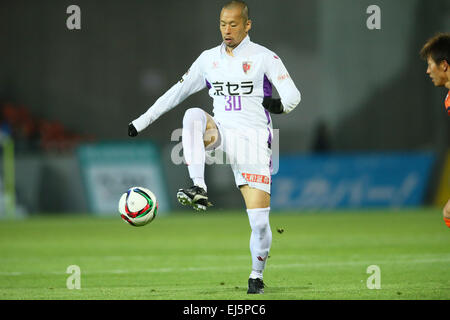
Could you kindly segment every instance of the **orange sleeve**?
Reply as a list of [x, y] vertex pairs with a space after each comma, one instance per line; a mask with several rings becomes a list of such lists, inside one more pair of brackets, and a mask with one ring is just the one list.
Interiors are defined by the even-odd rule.
[[448, 113], [449, 116], [450, 114], [450, 90], [446, 97], [445, 102], [445, 106], [446, 110]]
[[448, 219], [444, 217], [445, 218], [443, 218], [447, 226], [450, 228], [450, 219]]

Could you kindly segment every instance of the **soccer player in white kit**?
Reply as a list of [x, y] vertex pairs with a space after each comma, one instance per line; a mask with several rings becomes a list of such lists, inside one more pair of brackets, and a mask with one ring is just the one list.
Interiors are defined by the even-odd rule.
[[[290, 113], [300, 102], [301, 96], [280, 58], [273, 52], [262, 46], [250, 41], [248, 34], [252, 24], [248, 14], [248, 7], [244, 1], [229, 1], [222, 9], [220, 15], [220, 29], [223, 41], [221, 45], [202, 52], [182, 78], [153, 104], [145, 113], [129, 124], [128, 131], [129, 136], [135, 136], [163, 114], [176, 106], [190, 95], [206, 88], [213, 101], [213, 117], [199, 108], [187, 109], [183, 119], [182, 142], [184, 155], [194, 187], [178, 190], [177, 197], [180, 203], [191, 206], [197, 210], [205, 210], [211, 204], [208, 199], [204, 175], [206, 158], [211, 151], [224, 151], [234, 173], [236, 185], [240, 190], [245, 202], [251, 228], [250, 249], [252, 260], [252, 269], [248, 282], [248, 294], [264, 293], [263, 275], [272, 240], [272, 235], [269, 222], [271, 175], [271, 146], [273, 131], [270, 113]], [[272, 83], [278, 91], [280, 99], [272, 99]], [[236, 150], [243, 145], [249, 146], [241, 153]]]

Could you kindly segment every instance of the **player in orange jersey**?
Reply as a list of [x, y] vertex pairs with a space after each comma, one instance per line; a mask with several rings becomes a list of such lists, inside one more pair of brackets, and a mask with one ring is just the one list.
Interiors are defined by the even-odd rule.
[[[420, 53], [421, 57], [428, 62], [427, 72], [436, 87], [446, 87], [449, 91], [444, 101], [445, 109], [450, 117], [450, 33], [439, 33], [428, 40], [421, 50]], [[443, 209], [443, 217], [447, 226], [450, 227], [450, 199]]]

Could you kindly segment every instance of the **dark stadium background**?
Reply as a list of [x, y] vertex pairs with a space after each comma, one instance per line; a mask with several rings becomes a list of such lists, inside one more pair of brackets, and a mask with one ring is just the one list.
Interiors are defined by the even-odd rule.
[[[218, 19], [222, 2], [203, 0], [181, 1], [21, 1], [0, 1], [0, 106], [28, 112], [33, 119], [39, 119], [40, 131], [14, 129], [17, 202], [25, 212], [33, 213], [87, 212], [88, 208], [75, 150], [83, 142], [128, 141], [127, 124], [142, 113], [162, 94], [179, 79], [202, 51], [221, 43]], [[274, 127], [280, 128], [280, 154], [308, 153], [317, 151], [318, 128], [325, 128], [325, 150], [337, 152], [418, 151], [433, 151], [437, 156], [424, 204], [431, 204], [436, 190], [445, 155], [450, 143], [450, 122], [442, 108], [446, 90], [434, 88], [426, 73], [426, 63], [420, 59], [418, 52], [425, 41], [439, 30], [450, 30], [450, 2], [442, 0], [357, 1], [353, 0], [287, 1], [248, 0], [253, 27], [250, 33], [251, 39], [275, 51], [282, 59], [302, 94], [302, 103], [288, 116], [273, 116]], [[205, 90], [189, 98], [139, 135], [138, 141], [153, 140], [161, 149], [172, 209], [179, 209], [174, 194], [175, 190], [190, 183], [185, 166], [174, 166], [170, 160], [170, 133], [181, 126], [184, 109], [198, 105], [211, 113], [211, 101]], [[218, 208], [243, 208], [243, 201], [234, 185], [230, 168], [207, 167], [206, 177], [210, 195]], [[366, 26], [366, 8], [373, 3], [381, 7], [381, 30], [368, 30]], [[81, 30], [68, 30], [66, 26], [66, 7], [76, 3], [81, 9]], [[45, 128], [57, 131], [58, 138], [42, 141]]]

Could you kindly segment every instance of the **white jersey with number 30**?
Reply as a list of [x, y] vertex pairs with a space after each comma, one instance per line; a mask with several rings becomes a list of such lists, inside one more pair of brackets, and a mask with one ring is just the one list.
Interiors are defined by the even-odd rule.
[[260, 129], [271, 125], [270, 115], [264, 108], [262, 104], [264, 97], [272, 96], [272, 83], [280, 95], [284, 113], [289, 113], [297, 106], [301, 98], [300, 94], [281, 60], [276, 54], [264, 47], [250, 41], [249, 35], [233, 50], [233, 56], [228, 55], [224, 44], [203, 52], [192, 65], [179, 82], [172, 87], [151, 106], [147, 112], [132, 122], [139, 133], [163, 114], [176, 106], [190, 95], [205, 88], [209, 89], [209, 94], [213, 99], [213, 110], [214, 118], [225, 128], [245, 130], [247, 128]]

